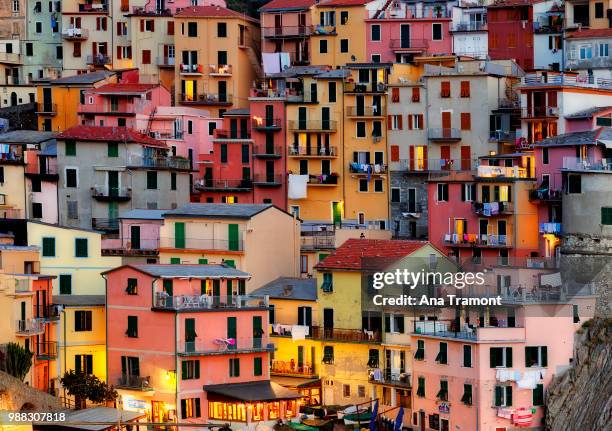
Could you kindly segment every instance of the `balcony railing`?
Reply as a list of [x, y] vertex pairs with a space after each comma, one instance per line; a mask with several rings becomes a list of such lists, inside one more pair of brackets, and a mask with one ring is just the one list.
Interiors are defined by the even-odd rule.
[[517, 137], [517, 131], [507, 131], [497, 130], [495, 131], [490, 131], [489, 141], [496, 142], [509, 142], [514, 143]]
[[95, 187], [91, 187], [91, 193], [92, 197], [99, 200], [108, 201], [126, 201], [131, 199], [132, 189], [124, 187], [93, 186]]
[[521, 117], [526, 119], [539, 118], [553, 117], [555, 118], [559, 116], [559, 107], [539, 106], [533, 106], [531, 107], [525, 107], [521, 108]]
[[288, 130], [305, 131], [336, 131], [337, 127], [337, 122], [334, 120], [288, 120]]
[[179, 68], [180, 74], [186, 75], [193, 74], [203, 74], [204, 72], [204, 66], [201, 64], [189, 64], [181, 63]]
[[487, 30], [487, 22], [460, 22], [458, 23], [454, 23], [451, 28], [451, 31], [458, 32], [468, 32], [483, 31]]
[[285, 178], [284, 175], [272, 174], [255, 174], [253, 179], [253, 183], [257, 185], [268, 186], [279, 186], [283, 184]]
[[232, 65], [224, 65], [210, 64], [208, 70], [209, 75], [214, 76], [231, 76], [232, 74]]
[[156, 64], [159, 66], [164, 67], [174, 67], [176, 63], [175, 57], [162, 56], [158, 56], [156, 60]]
[[263, 86], [259, 85], [255, 88], [251, 88], [249, 97], [260, 98], [284, 98], [286, 94], [287, 90], [280, 90], [276, 88], [267, 88], [267, 85]]
[[39, 334], [45, 332], [45, 320], [41, 318], [29, 318], [31, 319], [19, 320], [16, 321], [16, 331], [17, 335], [22, 335], [26, 336]]
[[59, 320], [60, 316], [60, 309], [58, 305], [50, 304], [52, 305], [41, 306], [43, 305], [36, 306], [36, 318], [41, 318], [46, 321], [55, 321]]
[[160, 247], [162, 248], [202, 250], [212, 250], [235, 251], [244, 251], [244, 243], [241, 239], [235, 240], [220, 239], [210, 238], [193, 238], [189, 237], [185, 238], [184, 242], [177, 241], [176, 237], [160, 237]]
[[335, 249], [335, 236], [332, 234], [323, 235], [301, 236], [300, 241], [301, 249], [304, 250], [331, 249]]
[[366, 174], [370, 175], [382, 174], [387, 172], [387, 165], [383, 164], [365, 164], [361, 163], [351, 162], [349, 165], [349, 170], [351, 173], [362, 174]]
[[193, 296], [187, 295], [179, 295], [171, 296], [164, 292], [155, 292], [155, 307], [160, 308], [178, 310], [200, 310], [223, 309], [250, 308], [265, 308], [269, 307], [269, 300], [267, 296], [263, 297], [257, 297], [245, 295], [225, 296], [197, 295]]
[[337, 151], [337, 147], [333, 146], [323, 146], [319, 147], [307, 146], [289, 146], [289, 156], [312, 157], [336, 157], [338, 153]]
[[269, 118], [266, 117], [262, 118], [256, 118], [252, 120], [251, 125], [252, 129], [259, 130], [277, 130], [282, 128], [283, 124], [282, 119], [278, 118]]
[[379, 117], [385, 115], [385, 111], [383, 107], [369, 106], [364, 106], [360, 107], [356, 106], [347, 106], [345, 112], [348, 117]]
[[265, 352], [274, 350], [274, 345], [268, 343], [267, 337], [260, 337], [215, 338], [205, 339], [201, 339], [197, 337], [193, 340], [188, 341], [184, 340], [179, 343], [179, 354], [186, 356], [207, 355], [224, 355], [240, 353]]
[[89, 35], [89, 31], [88, 29], [76, 28], [68, 28], [62, 30], [62, 37], [67, 40], [84, 40], [88, 39]]
[[184, 131], [178, 130], [166, 129], [168, 130], [155, 130], [149, 131], [149, 136], [155, 139], [164, 140], [183, 140], [184, 136]]
[[302, 90], [289, 90], [285, 95], [287, 102], [292, 103], [317, 103], [318, 99], [318, 95], [317, 92], [311, 92], [307, 90], [306, 91]]
[[119, 230], [119, 219], [115, 218], [92, 218], [92, 228], [95, 230], [99, 230], [107, 232], [115, 232]]
[[387, 369], [377, 370], [375, 369], [370, 371], [369, 377], [369, 381], [374, 384], [383, 384], [388, 385], [401, 386], [407, 388], [411, 388], [411, 376], [409, 373], [403, 372], [399, 369]]
[[37, 359], [42, 360], [52, 360], [57, 358], [58, 348], [58, 342], [38, 342], [37, 345], [37, 349], [36, 353]]
[[429, 41], [426, 39], [390, 39], [390, 48], [397, 51], [404, 50], [422, 51], [428, 49]]
[[253, 150], [253, 156], [261, 158], [280, 158], [284, 153], [284, 147], [280, 146], [271, 146], [264, 144], [260, 144], [258, 145], [254, 145]]
[[371, 82], [365, 83], [345, 82], [343, 85], [345, 93], [361, 93], [378, 92], [382, 93], [386, 92], [387, 88], [386, 84], [382, 82], [370, 83]]
[[322, 186], [329, 185], [337, 185], [339, 176], [332, 174], [322, 174], [318, 175], [314, 174], [310, 174], [308, 181], [308, 185], [315, 185], [313, 186], [322, 185]]
[[22, 62], [22, 58], [21, 54], [14, 53], [0, 52], [0, 63], [21, 64]]
[[[560, 73], [550, 73], [543, 74], [540, 72], [525, 74], [520, 83], [525, 86], [540, 86], [557, 85], [574, 86], [594, 88], [603, 88], [608, 89], [612, 88], [612, 79], [606, 78], [597, 78], [593, 76], [585, 75], [568, 74]], [[578, 59], [573, 57], [572, 51], [569, 51], [568, 56], [568, 60], [576, 60]]]
[[563, 157], [563, 169], [573, 170], [578, 171], [612, 171], [612, 159], [599, 159], [599, 160], [591, 158]]
[[247, 140], [251, 139], [251, 131], [247, 129], [248, 130], [241, 130], [215, 129], [213, 134], [213, 138], [216, 139], [231, 140], [229, 139], [238, 140]]
[[231, 94], [221, 93], [203, 93], [201, 94], [196, 94], [192, 95], [186, 94], [180, 94], [179, 99], [180, 103], [185, 104], [208, 105], [231, 105], [233, 98]]
[[248, 179], [201, 179], [196, 181], [195, 187], [200, 190], [248, 190], [252, 189], [253, 185], [252, 180]]
[[117, 387], [133, 389], [145, 391], [154, 390], [151, 386], [151, 380], [149, 376], [138, 376], [132, 375], [122, 374], [119, 378], [117, 382]]
[[482, 178], [528, 178], [528, 173], [526, 169], [518, 166], [507, 167], [503, 166], [479, 165], [477, 169], [477, 177]]
[[271, 27], [266, 27], [262, 28], [262, 33], [263, 37], [272, 38], [280, 38], [303, 37], [312, 34], [313, 27], [305, 25], [303, 26], [293, 26]]
[[296, 360], [286, 361], [274, 359], [273, 358], [270, 370], [271, 374], [284, 375], [298, 376], [305, 377], [311, 377], [316, 376], [315, 370], [313, 365], [304, 363], [300, 364]]
[[407, 159], [401, 159], [399, 163], [400, 167], [400, 170], [406, 170], [412, 172], [418, 172], [422, 171], [426, 172], [431, 171], [437, 172], [452, 171], [469, 171], [476, 168], [480, 160], [476, 159], [415, 159], [411, 160]]
[[36, 113], [41, 114], [53, 115], [57, 114], [57, 104], [53, 103], [44, 103], [38, 102], [37, 105], [37, 109]]
[[373, 331], [353, 329], [328, 328], [317, 326], [313, 326], [312, 328], [311, 335], [313, 339], [322, 340], [353, 342], [378, 343], [382, 341], [381, 333], [377, 331]]
[[485, 216], [489, 217], [490, 216], [512, 214], [514, 211], [514, 206], [512, 202], [501, 201], [499, 202], [490, 202], [486, 203], [480, 202], [473, 202], [472, 206], [474, 213]]
[[0, 209], [0, 219], [22, 219], [24, 218], [23, 214], [23, 210], [19, 209], [15, 209], [9, 208], [7, 209]]
[[101, 2], [99, 3], [95, 3], [79, 4], [78, 7], [78, 11], [81, 13], [108, 13], [109, 8], [108, 7], [108, 3], [106, 2]]
[[476, 245], [484, 247], [507, 247], [511, 246], [511, 237], [508, 235], [484, 234], [462, 234], [448, 233], [443, 236], [443, 242], [448, 246], [474, 246]]
[[192, 162], [188, 159], [181, 157], [170, 156], [166, 157], [145, 157], [132, 155], [128, 159], [128, 165], [131, 167], [158, 168], [189, 170], [192, 169]]
[[107, 55], [99, 54], [97, 55], [88, 55], [86, 59], [87, 64], [100, 66], [109, 64], [112, 62], [112, 58]]
[[456, 128], [427, 128], [427, 139], [434, 141], [456, 141], [461, 140], [461, 131]]

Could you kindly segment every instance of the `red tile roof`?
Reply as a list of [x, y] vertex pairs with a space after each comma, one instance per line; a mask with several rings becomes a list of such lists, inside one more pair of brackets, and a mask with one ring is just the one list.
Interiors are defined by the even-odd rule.
[[91, 126], [78, 125], [70, 128], [61, 133], [57, 137], [58, 140], [63, 139], [72, 139], [82, 141], [126, 142], [129, 143], [136, 143], [148, 146], [167, 148], [167, 145], [163, 142], [146, 135], [125, 127]]
[[535, 1], [527, 0], [501, 0], [487, 6], [489, 8], [504, 8], [520, 6], [528, 6], [532, 5]]
[[604, 28], [600, 29], [583, 29], [572, 32], [566, 32], [566, 39], [592, 38], [607, 37], [612, 37], [612, 28]]
[[369, 2], [367, 1], [369, 0], [326, 0], [328, 1], [322, 0], [318, 5], [322, 7], [335, 6], [355, 6], [364, 5]]
[[273, 10], [290, 9], [291, 10], [306, 9], [315, 4], [317, 0], [273, 0], [263, 6], [258, 10], [262, 11]]
[[185, 8], [175, 15], [175, 17], [182, 18], [188, 17], [215, 18], [219, 17], [221, 18], [225, 17], [230, 18], [241, 18], [255, 23], [259, 23], [259, 20], [253, 18], [247, 15], [230, 9], [217, 6], [191, 6]]
[[95, 93], [144, 93], [159, 86], [156, 84], [152, 84], [130, 83], [110, 83], [112, 84], [107, 84], [90, 91], [90, 92]]
[[331, 254], [316, 265], [316, 269], [337, 269], [350, 270], [373, 269], [381, 269], [399, 259], [409, 255], [428, 244], [426, 241], [393, 240], [353, 239], [349, 239]]

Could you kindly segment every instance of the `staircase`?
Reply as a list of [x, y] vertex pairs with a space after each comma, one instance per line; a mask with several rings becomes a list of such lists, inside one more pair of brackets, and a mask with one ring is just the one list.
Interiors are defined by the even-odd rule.
[[150, 135], [151, 127], [153, 120], [155, 116], [156, 110], [157, 112], [157, 107], [154, 107], [154, 108], [151, 112], [148, 119], [147, 126], [145, 133], [148, 137]]

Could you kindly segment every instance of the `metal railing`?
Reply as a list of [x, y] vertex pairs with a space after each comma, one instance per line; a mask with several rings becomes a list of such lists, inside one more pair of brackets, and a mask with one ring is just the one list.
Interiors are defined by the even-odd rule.
[[262, 27], [262, 36], [270, 38], [281, 37], [303, 37], [312, 34], [313, 28], [311, 25], [306, 25], [302, 26], [293, 26], [271, 27]]
[[37, 110], [36, 112], [40, 114], [56, 114], [57, 112], [57, 104], [53, 103], [38, 102], [37, 105]]
[[[525, 86], [554, 85], [562, 85], [588, 87], [603, 88], [612, 88], [612, 79], [606, 78], [597, 78], [591, 75], [582, 75], [558, 73], [544, 73], [539, 72], [527, 74], [521, 79], [521, 84]], [[569, 51], [568, 56], [568, 60], [579, 60], [573, 57], [572, 51]]]
[[477, 176], [481, 178], [528, 178], [528, 173], [526, 169], [518, 166], [507, 167], [503, 166], [479, 165], [477, 169]]
[[308, 184], [311, 185], [337, 185], [339, 176], [331, 174], [329, 175], [325, 175], [321, 174], [321, 175], [313, 174], [309, 175]]
[[101, 186], [98, 185], [91, 187], [91, 194], [93, 198], [101, 198], [110, 199], [114, 198], [121, 199], [127, 199], [131, 198], [132, 189], [127, 187], [117, 187]]
[[23, 214], [24, 214], [23, 210], [19, 209], [14, 209], [10, 208], [8, 209], [0, 209], [0, 219], [24, 219]]
[[300, 237], [300, 245], [301, 249], [305, 250], [328, 249], [335, 249], [335, 235], [331, 234], [326, 234], [324, 235], [312, 235], [304, 236], [304, 235]]
[[258, 157], [263, 157], [268, 156], [279, 157], [284, 154], [284, 147], [280, 146], [271, 146], [264, 144], [253, 145], [253, 156]]
[[16, 321], [16, 333], [20, 335], [33, 335], [43, 333], [45, 329], [45, 320], [41, 318], [29, 318], [31, 319], [19, 320]]
[[89, 36], [89, 31], [88, 29], [76, 28], [68, 28], [62, 30], [62, 37], [67, 40], [83, 40], [88, 38]]
[[204, 72], [204, 66], [201, 64], [190, 64], [180, 63], [179, 68], [180, 74], [203, 74]]
[[192, 238], [190, 237], [184, 238], [184, 241], [178, 240], [174, 237], [160, 237], [160, 247], [165, 248], [205, 250], [244, 251], [244, 242], [240, 239], [235, 240], [206, 238]]
[[504, 142], [510, 142], [514, 143], [516, 139], [517, 135], [517, 131], [507, 131], [497, 130], [495, 131], [490, 131], [489, 140], [489, 141]]
[[358, 82], [359, 83], [353, 82], [345, 82], [343, 85], [345, 93], [356, 93], [379, 92], [385, 92], [387, 89], [387, 85], [382, 82], [371, 83], [371, 82], [364, 83]]
[[231, 76], [232, 74], [232, 65], [210, 64], [208, 68], [208, 71], [209, 75], [218, 76]]
[[115, 218], [92, 218], [92, 227], [94, 230], [111, 231], [119, 231], [119, 219]]
[[441, 171], [439, 172], [448, 171], [470, 171], [476, 168], [479, 163], [479, 159], [431, 159], [401, 159], [399, 162], [400, 170], [415, 171], [415, 172], [422, 171]]
[[96, 55], [88, 55], [86, 59], [87, 64], [96, 65], [106, 65], [111, 63], [112, 62], [112, 58], [107, 55], [100, 54]]
[[337, 147], [333, 146], [323, 146], [319, 147], [311, 146], [298, 146], [294, 145], [289, 147], [289, 156], [301, 156], [324, 157], [334, 157], [338, 155]]
[[261, 185], [281, 185], [284, 180], [284, 175], [274, 174], [255, 174], [253, 179], [253, 183]]
[[318, 92], [311, 92], [308, 90], [288, 90], [285, 95], [287, 102], [300, 103], [317, 103], [318, 99]]
[[55, 321], [59, 320], [60, 316], [60, 306], [53, 304], [44, 306], [42, 305], [35, 306], [36, 314], [36, 318], [41, 318], [47, 321]]
[[58, 350], [58, 342], [38, 342], [37, 345], [36, 355], [38, 359], [43, 360], [51, 360], [57, 358]]
[[250, 97], [263, 98], [284, 98], [287, 90], [281, 90], [274, 88], [268, 88], [264, 87], [262, 88], [251, 88], [250, 93]]
[[288, 120], [288, 130], [309, 131], [336, 131], [337, 127], [337, 121], [333, 120]]
[[355, 329], [347, 329], [333, 328], [317, 326], [313, 326], [311, 332], [311, 338], [319, 340], [341, 341], [352, 342], [361, 342], [374, 343], [381, 342], [382, 336], [380, 332]]
[[133, 389], [144, 390], [153, 390], [150, 384], [150, 376], [139, 376], [123, 374], [117, 379], [117, 387], [121, 387]]
[[209, 189], [218, 189], [222, 190], [229, 189], [250, 189], [254, 186], [252, 180], [248, 179], [200, 179], [196, 181], [195, 188], [204, 190]]
[[485, 256], [486, 257], [471, 257], [466, 259], [460, 263], [461, 268], [465, 271], [479, 268], [483, 269], [489, 267], [497, 267], [501, 266], [508, 267], [529, 268], [536, 269], [554, 269], [559, 268], [560, 263], [559, 259], [552, 257], [503, 257], [495, 256], [491, 257]]
[[562, 197], [562, 190], [552, 190], [548, 188], [544, 189], [538, 189], [534, 189], [530, 190], [529, 195], [529, 199], [533, 201], [535, 200], [544, 201], [561, 201]]
[[201, 104], [206, 105], [227, 104], [231, 104], [233, 99], [232, 94], [220, 93], [205, 93], [190, 95], [181, 93], [179, 96], [179, 102], [185, 104]]
[[132, 155], [128, 158], [128, 165], [134, 167], [157, 168], [184, 169], [192, 169], [192, 162], [188, 159], [181, 157], [170, 156], [164, 157], [148, 157]]
[[271, 365], [270, 372], [274, 374], [285, 375], [289, 375], [311, 377], [316, 375], [315, 370], [313, 365], [304, 363], [300, 365], [297, 361], [293, 360], [288, 361], [273, 359]]
[[158, 66], [169, 67], [174, 67], [176, 63], [175, 57], [161, 56], [160, 56], [156, 58], [156, 63]]
[[404, 372], [402, 372], [398, 369], [380, 369], [380, 374], [375, 371], [377, 370], [372, 370], [369, 375], [369, 381], [372, 383], [386, 384], [391, 385], [402, 386], [407, 388], [411, 388], [411, 374]]
[[533, 106], [531, 107], [525, 107], [521, 108], [521, 118], [530, 118], [553, 117], [559, 117], [559, 107], [539, 106]]
[[374, 106], [360, 106], [362, 107], [354, 106], [347, 106], [345, 112], [348, 117], [376, 117], [385, 115], [385, 110], [383, 106], [378, 107]]
[[238, 130], [239, 129], [215, 129], [213, 135], [213, 139], [233, 139], [240, 140], [251, 139], [251, 130], [247, 129], [246, 130], [242, 129]]
[[448, 245], [465, 246], [472, 246], [474, 245], [496, 247], [509, 247], [511, 244], [511, 235], [481, 234], [462, 234], [448, 233], [443, 236], [443, 242]]
[[390, 39], [390, 48], [394, 50], [410, 49], [415, 50], [426, 50], [429, 45], [429, 40], [425, 39]]
[[451, 31], [458, 32], [486, 31], [487, 29], [487, 22], [460, 22], [452, 24]]
[[563, 157], [563, 169], [573, 170], [580, 171], [612, 171], [612, 159], [599, 159], [587, 158], [567, 157]]
[[427, 138], [430, 140], [442, 140], [440, 141], [449, 140], [461, 140], [461, 131], [456, 128], [427, 128]]
[[245, 352], [255, 352], [272, 351], [275, 345], [268, 343], [267, 337], [260, 337], [215, 338], [203, 339], [197, 337], [193, 340], [188, 341], [182, 340], [179, 344], [179, 353], [187, 356], [192, 355], [206, 355], [225, 354]]
[[198, 310], [247, 308], [265, 308], [269, 307], [269, 298], [266, 296], [262, 297], [258, 297], [247, 295], [219, 296], [205, 295], [177, 295], [171, 296], [164, 292], [155, 292], [155, 301], [154, 306], [158, 308], [165, 308], [177, 310]]
[[492, 216], [500, 214], [502, 215], [507, 214], [512, 214], [514, 211], [514, 206], [512, 202], [500, 201], [498, 202], [472, 202], [472, 208], [475, 214], [486, 216]]
[[257, 118], [252, 120], [251, 125], [252, 129], [260, 130], [275, 129], [279, 129], [283, 127], [283, 123], [282, 119], [278, 118], [272, 118], [264, 117], [262, 118]]

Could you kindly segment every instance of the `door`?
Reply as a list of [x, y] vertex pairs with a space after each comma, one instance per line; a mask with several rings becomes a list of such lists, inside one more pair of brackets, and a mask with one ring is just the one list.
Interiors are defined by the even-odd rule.
[[184, 249], [185, 247], [185, 223], [183, 222], [176, 222], [174, 223], [175, 233], [174, 231], [175, 237], [175, 248], [180, 249]]
[[225, 81], [219, 81], [218, 84], [218, 93], [219, 102], [227, 102], [227, 82]]
[[306, 130], [307, 118], [307, 112], [306, 107], [299, 107], [298, 110], [298, 129], [301, 130]]
[[310, 100], [311, 102], [315, 102], [318, 100], [317, 96], [317, 84], [315, 83], [311, 83], [310, 86], [310, 92], [311, 92], [310, 96]]
[[204, 178], [204, 186], [207, 187], [212, 187], [213, 183], [213, 170], [211, 167], [207, 167], [206, 169], [205, 167]]
[[414, 188], [409, 188], [408, 191], [408, 212], [411, 213], [416, 213], [416, 189]]
[[342, 215], [342, 211], [340, 202], [332, 202], [332, 220], [334, 224], [334, 225], [339, 224], [341, 223]]
[[108, 211], [109, 226], [113, 226], [117, 220], [119, 211], [118, 210], [118, 203], [116, 202], [109, 202]]
[[365, 115], [365, 97], [362, 95], [358, 95], [360, 96], [356, 96], [356, 115], [361, 116]]
[[230, 122], [230, 138], [232, 139], [236, 139], [238, 136], [238, 123], [237, 119], [231, 119]]
[[334, 314], [333, 309], [329, 308], [325, 308], [323, 311], [324, 313], [323, 318], [324, 336], [327, 338], [332, 338], [334, 322]]
[[469, 146], [461, 146], [461, 169], [464, 170], [470, 170], [471, 168], [471, 147]]
[[276, 36], [282, 35], [282, 15], [280, 14], [276, 14], [275, 17], [275, 27], [274, 25], [275, 31], [275, 35], [278, 35]]
[[442, 136], [446, 138], [450, 138], [451, 134], [451, 112], [449, 111], [444, 111], [446, 112], [442, 112]]
[[322, 130], [329, 130], [331, 125], [330, 122], [330, 108], [328, 107], [324, 107], [323, 106], [321, 116], [322, 114]]
[[52, 112], [52, 97], [51, 88], [43, 88], [43, 111], [46, 112]]
[[238, 224], [228, 224], [228, 250], [233, 251], [240, 251], [239, 237]]
[[195, 318], [186, 318], [185, 321], [184, 334], [185, 346], [185, 350], [193, 352], [196, 350], [195, 341], [196, 343]]
[[451, 168], [451, 162], [450, 164], [451, 159], [450, 146], [445, 145], [440, 147], [440, 154], [441, 160], [445, 162], [443, 164], [441, 161], [441, 165], [443, 169], [444, 170], [450, 170]]
[[[237, 324], [236, 317], [227, 317], [227, 338], [230, 339], [236, 340], [237, 328]], [[232, 345], [228, 344], [228, 349], [235, 349], [237, 348], [237, 344], [235, 341]]]
[[108, 171], [108, 190], [109, 196], [114, 197], [118, 196], [119, 194], [119, 172], [117, 171]]
[[499, 243], [502, 244], [507, 244], [507, 238], [506, 240], [507, 231], [506, 233], [507, 225], [505, 220], [499, 220], [498, 223], [498, 229]]
[[425, 431], [425, 416], [426, 416], [424, 411], [420, 411], [419, 414], [419, 425], [420, 431]]
[[139, 249], [141, 248], [140, 235], [140, 226], [131, 225], [130, 229], [131, 249]]
[[273, 105], [266, 105], [265, 110], [265, 123], [267, 127], [274, 125], [274, 109]]
[[274, 161], [266, 161], [266, 182], [269, 183], [273, 183], [275, 182], [274, 175]]
[[262, 317], [260, 316], [253, 316], [253, 348], [261, 348], [262, 346], [263, 328], [262, 321]]
[[400, 27], [400, 47], [403, 48], [410, 48], [410, 26], [407, 24], [402, 24]]
[[305, 35], [306, 31], [306, 14], [302, 13], [301, 12], [298, 16], [299, 34], [301, 35]]

